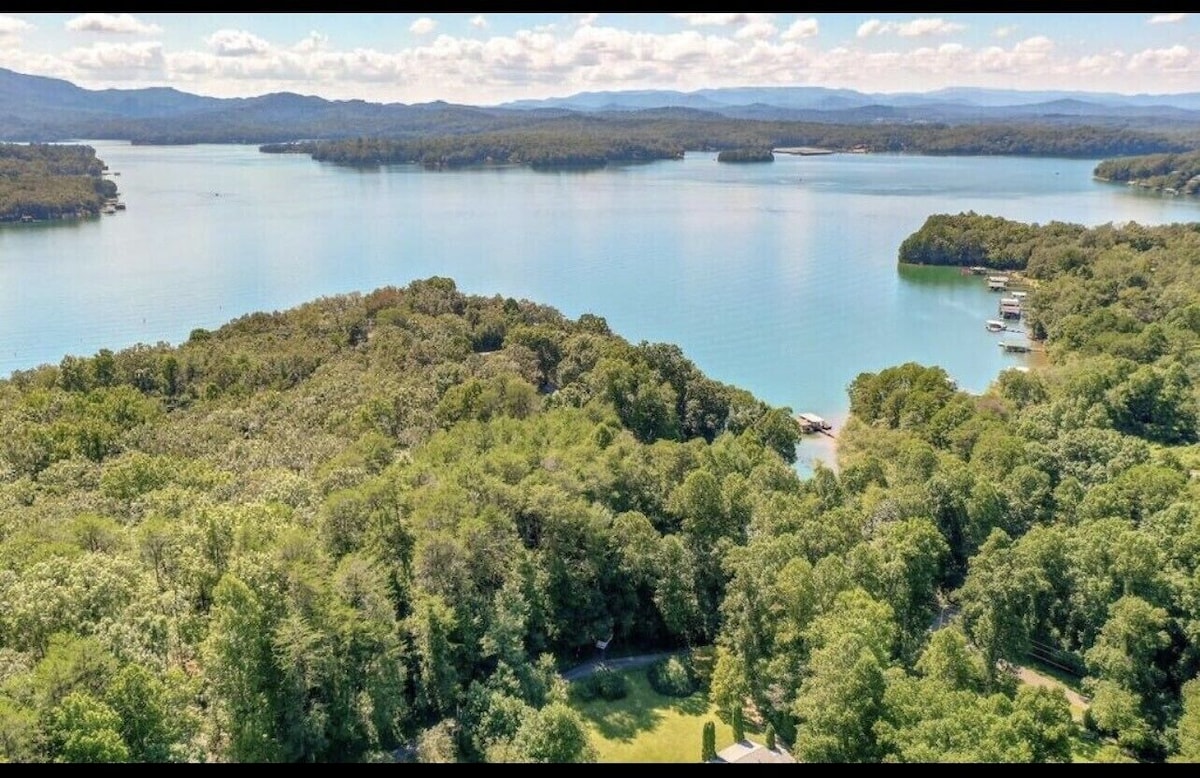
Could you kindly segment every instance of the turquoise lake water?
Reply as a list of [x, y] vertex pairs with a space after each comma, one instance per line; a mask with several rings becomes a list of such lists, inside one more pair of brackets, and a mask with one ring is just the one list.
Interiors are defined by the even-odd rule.
[[[181, 342], [196, 327], [214, 328], [248, 311], [286, 309], [316, 297], [406, 283], [434, 275], [453, 277], [463, 292], [526, 298], [554, 306], [570, 317], [596, 312], [627, 340], [674, 342], [709, 376], [749, 389], [768, 402], [842, 421], [848, 405], [846, 387], [856, 374], [910, 361], [943, 366], [964, 390], [983, 391], [1001, 370], [1026, 358], [1003, 353], [983, 322], [995, 317], [997, 297], [980, 279], [941, 269], [897, 269], [897, 248], [930, 214], [972, 211], [1032, 222], [1067, 221], [1091, 225], [1132, 220], [1148, 224], [1200, 220], [1197, 201], [1165, 197], [1091, 180], [1096, 160], [878, 155], [785, 156], [763, 165], [722, 165], [708, 153], [690, 153], [682, 160], [583, 172], [536, 172], [521, 168], [435, 172], [407, 165], [364, 171], [318, 163], [299, 155], [267, 155], [243, 146], [137, 147], [117, 142], [93, 142], [98, 154], [115, 173], [127, 211], [78, 224], [18, 225], [0, 228], [0, 374], [141, 342]], [[816, 438], [801, 444], [801, 462], [827, 454], [828, 439]]]

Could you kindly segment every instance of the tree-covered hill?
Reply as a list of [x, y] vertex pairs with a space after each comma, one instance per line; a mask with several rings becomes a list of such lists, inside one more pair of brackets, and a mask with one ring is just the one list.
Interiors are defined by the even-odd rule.
[[[418, 133], [397, 134], [358, 128], [337, 137], [262, 145], [262, 152], [306, 153], [320, 160], [352, 165], [419, 163], [432, 167], [525, 163], [543, 167], [676, 158], [689, 150], [767, 149], [802, 146], [892, 153], [1094, 157], [1155, 152], [1180, 152], [1200, 146], [1200, 136], [1084, 124], [1068, 127], [1034, 123], [964, 124], [836, 124], [817, 122], [735, 119], [697, 112], [664, 109], [644, 111], [543, 117], [505, 118], [503, 128], [491, 127], [492, 118], [474, 127], [457, 123], [453, 132], [430, 127]], [[291, 137], [303, 134], [298, 127]]]
[[1102, 180], [1125, 183], [1172, 194], [1200, 195], [1200, 151], [1189, 151], [1182, 153], [1163, 153], [1104, 160], [1095, 168], [1094, 175]]
[[0, 386], [0, 756], [8, 760], [356, 760], [376, 757], [451, 717], [459, 717], [463, 757], [527, 756], [520, 729], [560, 698], [553, 656], [568, 660], [609, 634], [625, 645], [670, 646], [713, 638], [724, 582], [723, 549], [744, 542], [752, 494], [803, 490], [789, 464], [799, 432], [789, 413], [705, 377], [674, 346], [626, 343], [593, 314], [571, 321], [552, 309], [522, 300], [465, 296], [447, 279], [435, 278], [398, 289], [324, 299], [287, 312], [248, 315], [214, 331], [197, 330], [180, 347], [143, 346], [18, 373]]
[[[969, 217], [963, 225], [1004, 256], [1033, 241], [1025, 269], [1038, 283], [1032, 307], [1050, 345], [1050, 364], [1030, 372], [1006, 370], [982, 396], [959, 391], [940, 367], [905, 364], [858, 376], [848, 388], [852, 416], [840, 434], [838, 470], [822, 467], [803, 480], [790, 464], [799, 431], [789, 412], [703, 376], [675, 346], [626, 342], [593, 313], [574, 320], [535, 302], [461, 294], [448, 278], [317, 300], [289, 311], [248, 315], [186, 341], [71, 358], [0, 381], [0, 757], [12, 761], [383, 761], [399, 746], [423, 761], [572, 761], [591, 758], [584, 725], [568, 706], [557, 667], [592, 656], [598, 638], [632, 651], [715, 644], [715, 660], [699, 680], [723, 712], [751, 705], [803, 761], [1070, 761], [1085, 732], [1098, 760], [1200, 760], [1200, 506], [1195, 305], [1194, 225], [1053, 230]], [[1018, 683], [1015, 670], [1035, 644], [1081, 675], [1091, 706], [1077, 723], [1062, 692]]]
[[116, 183], [102, 177], [105, 166], [91, 146], [42, 144], [0, 144], [0, 221], [26, 221], [99, 215], [105, 201], [117, 195]]

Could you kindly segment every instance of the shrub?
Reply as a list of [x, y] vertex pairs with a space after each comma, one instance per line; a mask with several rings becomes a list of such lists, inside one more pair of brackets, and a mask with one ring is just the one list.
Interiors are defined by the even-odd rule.
[[650, 667], [647, 674], [650, 685], [658, 693], [665, 696], [680, 697], [686, 697], [696, 692], [698, 687], [694, 671], [686, 659], [677, 656], [673, 656], [654, 663]]
[[598, 698], [611, 701], [625, 698], [628, 693], [628, 682], [625, 676], [602, 664], [589, 676], [573, 685], [575, 692], [582, 701], [591, 701]]

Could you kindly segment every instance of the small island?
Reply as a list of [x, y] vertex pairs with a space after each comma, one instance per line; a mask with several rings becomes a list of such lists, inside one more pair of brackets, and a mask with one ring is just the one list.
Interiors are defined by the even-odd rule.
[[717, 162], [728, 163], [751, 163], [774, 162], [774, 155], [771, 149], [767, 148], [737, 148], [720, 151], [717, 157]]
[[31, 222], [58, 219], [88, 218], [119, 209], [116, 183], [103, 177], [107, 166], [96, 157], [94, 148], [82, 145], [29, 144], [4, 143], [0, 145], [0, 222]]

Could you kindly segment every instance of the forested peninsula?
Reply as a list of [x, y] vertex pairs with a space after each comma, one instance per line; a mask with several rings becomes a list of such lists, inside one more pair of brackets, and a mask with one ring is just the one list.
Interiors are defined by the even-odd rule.
[[[707, 378], [673, 345], [626, 342], [593, 313], [574, 319], [531, 301], [465, 295], [443, 277], [242, 317], [215, 331], [195, 330], [186, 342], [103, 352], [16, 374], [0, 384], [0, 753], [10, 761], [388, 761], [398, 752], [425, 761], [577, 761], [595, 758], [576, 702], [583, 690], [557, 674], [609, 639], [635, 652], [707, 646], [675, 668], [679, 681], [699, 685], [725, 713], [751, 706], [801, 761], [1110, 761], [1200, 759], [1200, 516], [1196, 347], [1200, 339], [1200, 299], [1191, 265], [1200, 236], [1198, 225], [1045, 228], [968, 215], [932, 217], [947, 242], [1018, 257], [1037, 284], [1029, 312], [1051, 360], [1036, 371], [1006, 370], [982, 396], [959, 391], [941, 367], [906, 364], [860, 375], [848, 386], [851, 416], [839, 438], [839, 466], [802, 479], [791, 465], [799, 430], [789, 411]], [[1061, 691], [1020, 682], [1017, 671], [1034, 649], [1081, 676], [1086, 710], [1073, 709]]]
[[1100, 180], [1124, 183], [1169, 194], [1195, 195], [1200, 194], [1200, 151], [1190, 151], [1183, 153], [1164, 153], [1105, 160], [1095, 167], [1094, 176]]
[[505, 119], [505, 129], [490, 129], [476, 121], [456, 124], [452, 131], [406, 133], [401, 136], [383, 134], [265, 144], [259, 147], [265, 153], [305, 153], [318, 160], [354, 166], [413, 163], [438, 168], [493, 164], [528, 164], [534, 167], [596, 167], [611, 163], [681, 158], [685, 151], [717, 151], [807, 146], [839, 150], [950, 155], [992, 155], [1092, 157], [1187, 151], [1200, 145], [1200, 137], [1178, 132], [1157, 132], [1105, 126], [1007, 123], [983, 124], [846, 124], [718, 118], [695, 111], [660, 109], [649, 111], [522, 120]]
[[116, 183], [103, 177], [106, 166], [96, 155], [93, 147], [80, 145], [34, 144], [4, 144], [0, 145], [0, 222], [97, 217], [106, 202], [117, 196]]

